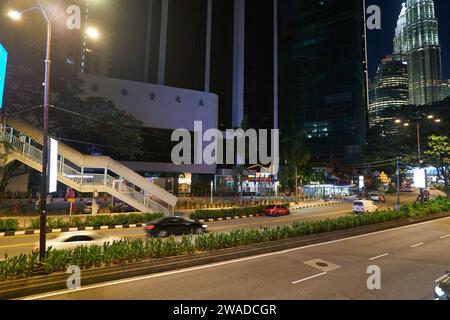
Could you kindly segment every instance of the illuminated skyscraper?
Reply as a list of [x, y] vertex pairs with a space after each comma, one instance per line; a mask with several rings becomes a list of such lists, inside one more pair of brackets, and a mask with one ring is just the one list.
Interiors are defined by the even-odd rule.
[[389, 55], [383, 59], [381, 64], [378, 69], [373, 89], [371, 89], [370, 93], [369, 116], [370, 126], [379, 125], [389, 125], [390, 118], [386, 117], [383, 112], [388, 108], [397, 107], [408, 105], [409, 101], [408, 86], [408, 69], [407, 64], [400, 55]]
[[435, 102], [441, 100], [442, 96], [442, 79], [441, 48], [439, 43], [438, 30], [438, 23], [435, 13], [434, 0], [408, 0], [403, 6], [399, 18], [394, 41], [394, 53], [405, 55], [408, 65], [410, 104], [423, 105]]
[[450, 96], [450, 79], [448, 80], [444, 80], [442, 86], [443, 87], [442, 90], [443, 99], [449, 98]]

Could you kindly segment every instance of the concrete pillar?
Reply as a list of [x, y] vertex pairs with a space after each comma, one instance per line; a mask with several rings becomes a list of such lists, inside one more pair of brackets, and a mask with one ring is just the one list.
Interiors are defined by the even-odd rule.
[[208, 0], [207, 7], [207, 16], [206, 37], [206, 49], [205, 70], [205, 92], [210, 92], [210, 85], [211, 63], [211, 47], [212, 25], [212, 8], [213, 4], [212, 0]]
[[278, 0], [273, 0], [274, 10], [273, 8], [274, 14], [274, 25], [273, 29], [274, 37], [273, 36], [274, 44], [274, 98], [274, 129], [279, 129], [279, 125], [278, 92], [278, 79], [279, 81], [278, 72]]
[[234, 0], [234, 37], [233, 70], [233, 110], [232, 123], [233, 127], [239, 127], [244, 118], [244, 86], [245, 64], [245, 0]]
[[157, 84], [160, 85], [165, 85], [165, 71], [166, 59], [167, 35], [169, 7], [169, 0], [162, 0], [161, 24], [160, 39], [159, 63], [158, 75], [158, 79]]

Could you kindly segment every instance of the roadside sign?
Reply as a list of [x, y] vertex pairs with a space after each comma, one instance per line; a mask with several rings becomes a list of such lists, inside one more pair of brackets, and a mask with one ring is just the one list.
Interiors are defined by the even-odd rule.
[[3, 99], [5, 83], [6, 72], [7, 60], [8, 54], [6, 50], [2, 45], [0, 42], [0, 109], [2, 109], [3, 103]]

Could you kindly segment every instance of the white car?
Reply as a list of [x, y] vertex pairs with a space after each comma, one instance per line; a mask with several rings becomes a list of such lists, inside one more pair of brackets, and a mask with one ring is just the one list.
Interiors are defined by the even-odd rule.
[[353, 206], [353, 212], [357, 214], [364, 213], [368, 213], [375, 212], [379, 209], [378, 208], [374, 203], [373, 201], [367, 200], [355, 200]]
[[[100, 234], [92, 232], [76, 232], [74, 233], [66, 233], [53, 239], [47, 241], [46, 245], [48, 250], [50, 247], [56, 250], [73, 249], [80, 246], [89, 246], [96, 245], [103, 246], [103, 244], [108, 242], [112, 243], [115, 241], [120, 241], [122, 238], [112, 237], [104, 237]], [[37, 248], [40, 246], [37, 244]]]

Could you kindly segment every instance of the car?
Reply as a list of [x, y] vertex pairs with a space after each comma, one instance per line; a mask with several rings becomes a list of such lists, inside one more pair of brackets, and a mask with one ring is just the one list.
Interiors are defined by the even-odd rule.
[[437, 300], [450, 300], [450, 271], [448, 271], [446, 277], [436, 285], [435, 290], [436, 301]]
[[290, 210], [287, 208], [283, 206], [279, 205], [271, 205], [265, 209], [264, 214], [267, 216], [285, 216], [290, 214]]
[[[106, 243], [112, 243], [115, 241], [120, 241], [122, 238], [112, 237], [105, 237], [99, 233], [89, 232], [73, 232], [69, 233], [66, 233], [53, 239], [47, 241], [46, 244], [47, 249], [51, 248], [56, 250], [73, 249], [80, 246], [90, 246], [95, 245], [102, 246]], [[36, 244], [35, 250], [39, 248], [39, 244]]]
[[353, 211], [355, 214], [359, 214], [368, 213], [374, 212], [378, 210], [378, 208], [374, 203], [373, 201], [367, 200], [355, 200], [353, 204]]
[[369, 197], [371, 201], [378, 202], [386, 202], [386, 199], [384, 195], [380, 194], [370, 194]]
[[165, 217], [150, 222], [145, 225], [144, 229], [146, 233], [147, 238], [152, 237], [164, 238], [173, 235], [181, 235], [192, 234], [199, 235], [208, 232], [208, 226], [204, 224], [188, 219], [181, 217]]

